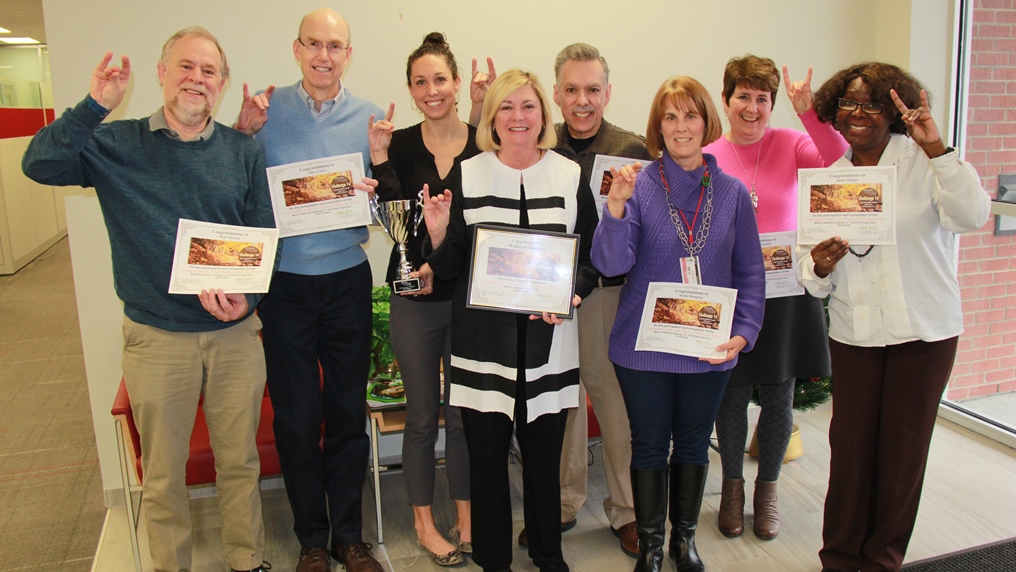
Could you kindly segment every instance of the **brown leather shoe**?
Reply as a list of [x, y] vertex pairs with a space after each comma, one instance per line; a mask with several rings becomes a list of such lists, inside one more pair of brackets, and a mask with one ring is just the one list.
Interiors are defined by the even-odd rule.
[[777, 507], [777, 482], [756, 480], [754, 495], [754, 523], [753, 530], [755, 535], [762, 540], [769, 540], [775, 538], [779, 532], [779, 519]]
[[638, 559], [640, 555], [638, 540], [637, 523], [633, 521], [615, 529], [612, 525], [610, 528], [611, 532], [620, 539], [620, 546], [623, 552], [629, 556]]
[[339, 544], [333, 544], [331, 555], [338, 561], [342, 562], [347, 572], [384, 572], [382, 567], [372, 555], [371, 551], [372, 545], [365, 543], [363, 541], [345, 545]]
[[718, 513], [718, 528], [725, 537], [739, 537], [743, 532], [744, 508], [745, 499], [743, 479], [730, 479], [724, 478], [722, 483], [720, 505]]
[[[520, 547], [527, 548], [528, 546], [528, 541], [527, 532], [525, 528], [523, 528], [518, 537], [518, 543]], [[563, 533], [568, 531], [574, 528], [577, 524], [577, 518], [561, 524], [561, 532]]]
[[323, 547], [302, 547], [296, 569], [296, 572], [331, 572], [330, 560], [327, 550]]

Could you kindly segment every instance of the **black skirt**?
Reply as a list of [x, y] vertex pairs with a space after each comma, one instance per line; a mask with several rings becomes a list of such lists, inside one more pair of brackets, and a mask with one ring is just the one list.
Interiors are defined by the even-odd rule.
[[829, 377], [831, 370], [828, 342], [828, 329], [823, 308], [822, 299], [805, 294], [796, 296], [766, 299], [763, 325], [752, 352], [741, 354], [730, 378], [728, 386], [755, 384], [779, 384], [791, 378]]

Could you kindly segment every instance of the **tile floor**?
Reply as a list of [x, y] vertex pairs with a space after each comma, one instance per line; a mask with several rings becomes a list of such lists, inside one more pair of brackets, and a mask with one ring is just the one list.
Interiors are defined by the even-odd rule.
[[[920, 515], [907, 558], [910, 562], [1016, 536], [1016, 496], [1011, 492], [1016, 482], [1016, 452], [948, 422], [940, 421], [934, 438]], [[714, 526], [721, 482], [718, 458], [714, 452], [697, 541], [710, 572], [776, 572], [817, 571], [823, 503], [828, 472], [828, 449], [825, 434], [832, 411], [827, 406], [797, 416], [806, 452], [802, 458], [785, 465], [779, 488], [783, 531], [777, 539], [764, 543], [749, 533], [735, 539], [724, 539]], [[578, 526], [564, 536], [564, 554], [573, 572], [628, 572], [635, 562], [620, 552], [600, 506], [606, 490], [598, 446], [592, 448], [594, 463], [590, 468], [589, 497], [578, 518]], [[439, 570], [414, 544], [411, 509], [406, 501], [401, 472], [390, 472], [381, 476], [385, 541], [373, 549], [386, 570]], [[292, 517], [281, 488], [263, 491], [269, 558], [275, 572], [292, 572], [299, 547], [291, 533]], [[215, 498], [200, 498], [191, 503], [196, 526], [195, 570], [224, 570], [225, 560], [219, 542]], [[95, 569], [116, 572], [132, 570], [123, 509], [112, 511]], [[449, 528], [453, 521], [452, 503], [441, 494], [447, 485], [440, 470], [434, 511], [440, 528]], [[521, 470], [511, 467], [515, 533], [523, 527], [520, 487]], [[371, 542], [377, 537], [370, 487], [364, 487], [364, 538]], [[513, 570], [517, 572], [531, 572], [536, 570], [522, 549], [515, 547]], [[745, 477], [751, 481], [757, 467], [753, 459], [746, 458]], [[673, 561], [667, 560], [664, 570], [674, 571]], [[464, 569], [479, 570], [471, 561]], [[343, 570], [335, 563], [332, 570]]]
[[0, 276], [0, 570], [39, 571], [89, 571], [106, 513], [93, 430], [67, 241], [63, 240], [13, 276]]

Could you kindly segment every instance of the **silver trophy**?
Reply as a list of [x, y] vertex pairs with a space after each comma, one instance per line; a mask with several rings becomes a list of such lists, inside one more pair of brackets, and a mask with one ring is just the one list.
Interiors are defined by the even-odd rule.
[[[400, 259], [396, 272], [396, 278], [392, 283], [393, 293], [416, 292], [422, 289], [421, 279], [410, 276], [414, 269], [406, 257], [408, 240], [411, 232], [415, 237], [422, 217], [422, 205], [419, 200], [401, 200], [378, 202], [376, 196], [371, 199], [370, 204], [371, 211], [386, 233], [397, 245]], [[415, 202], [418, 207], [415, 219], [413, 215], [413, 208]]]

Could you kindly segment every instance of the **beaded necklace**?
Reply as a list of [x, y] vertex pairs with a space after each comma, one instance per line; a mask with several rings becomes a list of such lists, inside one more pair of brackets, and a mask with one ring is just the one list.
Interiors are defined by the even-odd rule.
[[[667, 203], [671, 218], [681, 242], [689, 256], [696, 256], [702, 249], [709, 233], [713, 208], [713, 188], [709, 168], [703, 158], [703, 164], [705, 171], [702, 177], [702, 181], [699, 200], [691, 223], [689, 224], [683, 213], [673, 205], [670, 199], [670, 189], [664, 171], [662, 157], [659, 164], [661, 180], [667, 194]], [[695, 228], [704, 197], [706, 205], [702, 211], [702, 217], [700, 233], [695, 236]], [[686, 233], [685, 226], [689, 227]]]

